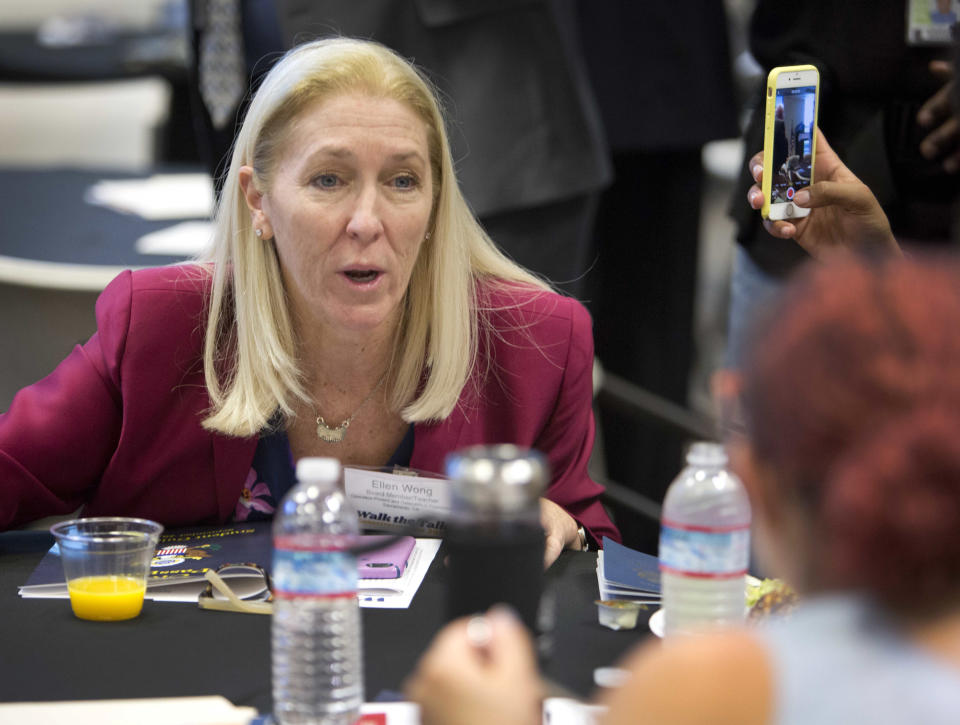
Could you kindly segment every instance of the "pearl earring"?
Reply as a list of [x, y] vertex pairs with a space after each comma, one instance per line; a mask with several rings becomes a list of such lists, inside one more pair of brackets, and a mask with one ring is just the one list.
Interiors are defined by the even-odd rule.
[[255, 229], [255, 233], [258, 238], [262, 238], [263, 232], [260, 228], [256, 228], [258, 229]]
[[429, 232], [427, 232], [425, 236], [425, 241], [430, 239], [431, 237], [431, 233]]

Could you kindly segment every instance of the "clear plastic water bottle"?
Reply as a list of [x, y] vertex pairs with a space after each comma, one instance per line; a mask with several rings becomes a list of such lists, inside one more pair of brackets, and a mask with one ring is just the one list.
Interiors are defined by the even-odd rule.
[[358, 516], [343, 494], [340, 462], [329, 458], [303, 458], [296, 465], [297, 484], [286, 494], [275, 515], [273, 578], [275, 596], [272, 629], [272, 665], [274, 716], [281, 725], [326, 723], [351, 724], [358, 718], [363, 696], [362, 630], [357, 590], [358, 577], [355, 556], [348, 551], [359, 533]]
[[745, 579], [749, 557], [749, 535], [751, 511], [747, 495], [739, 479], [727, 470], [728, 459], [722, 444], [697, 441], [688, 451], [685, 467], [670, 485], [663, 503], [659, 549], [665, 636], [733, 624], [743, 620], [745, 613]]

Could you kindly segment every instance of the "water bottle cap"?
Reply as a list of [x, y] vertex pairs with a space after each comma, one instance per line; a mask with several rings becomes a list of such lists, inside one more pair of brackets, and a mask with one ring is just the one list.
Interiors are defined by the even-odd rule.
[[319, 457], [305, 457], [298, 461], [296, 467], [296, 477], [298, 481], [323, 482], [335, 482], [339, 480], [341, 469], [339, 461], [333, 458]]
[[476, 446], [451, 454], [446, 461], [446, 473], [453, 481], [454, 504], [481, 511], [520, 512], [536, 502], [546, 486], [548, 476], [548, 465], [543, 456], [538, 452], [508, 444], [490, 446]]
[[689, 449], [686, 458], [687, 464], [706, 467], [720, 467], [725, 466], [728, 462], [728, 458], [724, 446], [719, 443], [703, 441], [693, 443]]

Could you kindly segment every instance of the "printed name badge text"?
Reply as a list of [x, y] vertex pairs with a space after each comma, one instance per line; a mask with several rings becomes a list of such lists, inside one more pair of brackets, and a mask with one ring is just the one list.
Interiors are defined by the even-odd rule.
[[450, 484], [447, 480], [416, 475], [406, 475], [347, 467], [344, 469], [345, 493], [358, 513], [361, 526], [387, 530], [398, 530], [412, 527], [419, 536], [443, 536], [451, 507]]

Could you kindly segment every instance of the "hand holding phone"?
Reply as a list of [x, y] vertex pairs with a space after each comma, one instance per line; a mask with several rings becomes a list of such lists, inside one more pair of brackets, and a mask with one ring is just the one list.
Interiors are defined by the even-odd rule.
[[763, 191], [762, 217], [772, 220], [789, 220], [806, 216], [810, 211], [793, 203], [796, 193], [812, 185], [816, 148], [816, 129], [819, 89], [819, 71], [812, 65], [775, 67], [768, 75], [766, 94]]
[[[804, 208], [805, 214], [782, 220], [764, 219], [763, 226], [774, 237], [794, 240], [815, 258], [824, 258], [838, 250], [868, 250], [881, 253], [900, 254], [901, 250], [893, 235], [888, 219], [878, 201], [867, 186], [847, 168], [833, 150], [822, 133], [817, 129], [817, 154], [815, 171], [817, 182], [796, 195], [795, 206]], [[748, 162], [747, 166], [756, 183], [748, 190], [747, 199], [752, 208], [760, 210], [764, 203], [764, 195], [761, 189], [767, 176], [764, 166], [764, 152], [758, 152]]]

